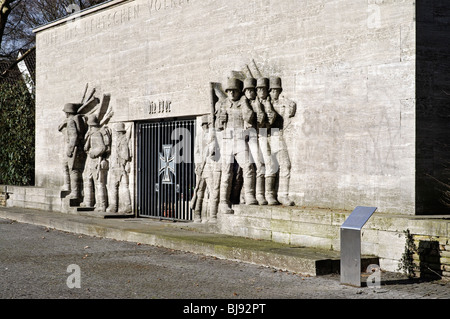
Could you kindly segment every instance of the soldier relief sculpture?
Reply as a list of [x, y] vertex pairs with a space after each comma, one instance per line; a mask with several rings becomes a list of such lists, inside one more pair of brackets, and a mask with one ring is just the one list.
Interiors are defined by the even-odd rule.
[[[63, 109], [67, 118], [59, 125], [58, 130], [64, 134], [65, 140], [65, 151], [63, 155], [63, 163], [64, 183], [61, 195], [69, 201], [69, 206], [78, 207], [103, 213], [123, 213], [127, 214], [132, 212], [128, 176], [130, 167], [131, 155], [129, 140], [129, 136], [124, 123], [116, 123], [113, 130], [107, 126], [114, 113], [109, 105], [110, 98], [109, 94], [104, 94], [101, 102], [95, 95], [95, 88], [86, 99], [87, 87], [81, 103], [67, 103]], [[123, 189], [119, 201], [119, 188], [121, 184]]]
[[[294, 202], [289, 197], [291, 162], [284, 136], [284, 132], [289, 125], [296, 112], [296, 103], [281, 95], [283, 90], [281, 78], [276, 76], [268, 78], [262, 77], [256, 79], [250, 76], [242, 80], [235, 77], [229, 78], [223, 91], [216, 85], [213, 90], [219, 101], [212, 107], [211, 114], [202, 117], [202, 127], [196, 146], [196, 152], [201, 155], [196, 165], [197, 184], [191, 206], [194, 211], [194, 222], [216, 222], [217, 213], [232, 214], [232, 198], [239, 198], [239, 203], [249, 205], [278, 205], [293, 206]], [[232, 193], [236, 189], [240, 194]], [[202, 203], [207, 203], [206, 210]], [[241, 177], [242, 183], [238, 184]]]

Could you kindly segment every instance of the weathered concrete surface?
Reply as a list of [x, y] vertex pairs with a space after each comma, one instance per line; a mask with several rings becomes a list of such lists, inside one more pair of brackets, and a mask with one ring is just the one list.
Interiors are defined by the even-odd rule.
[[[224, 259], [241, 261], [314, 276], [339, 272], [339, 252], [330, 250], [288, 245], [270, 241], [254, 240], [242, 237], [209, 233], [205, 231], [203, 226], [190, 223], [179, 223], [163, 222], [146, 219], [107, 219], [89, 216], [60, 214], [39, 210], [35, 210], [11, 208], [0, 208], [0, 218], [13, 220], [18, 222], [38, 225], [74, 233], [159, 246], [176, 250], [191, 252]], [[364, 256], [363, 264], [366, 268], [370, 264], [379, 262], [377, 258]]]
[[[61, 170], [63, 139], [57, 128], [64, 115], [61, 109], [65, 103], [80, 101], [86, 82], [97, 89], [98, 95], [109, 93], [115, 114], [112, 121], [154, 120], [167, 117], [198, 116], [209, 112], [209, 82], [223, 82], [231, 71], [251, 70], [257, 76], [257, 69], [265, 76], [276, 75], [283, 78], [284, 94], [298, 104], [298, 112], [286, 134], [292, 160], [291, 185], [292, 197], [298, 205], [350, 209], [358, 205], [377, 206], [381, 212], [415, 214], [415, 19], [414, 0], [380, 2], [343, 0], [328, 1], [260, 0], [249, 3], [236, 0], [205, 1], [195, 0], [171, 1], [137, 0], [131, 1], [115, 0], [83, 12], [80, 18], [61, 20], [36, 30], [37, 40], [36, 181], [38, 187], [57, 189], [63, 184]], [[151, 110], [149, 106], [160, 101], [171, 101], [170, 113]]]
[[[289, 207], [272, 207], [261, 209], [257, 206], [240, 206], [234, 206], [235, 215], [219, 215], [218, 224], [220, 233], [272, 241], [292, 245], [320, 248], [321, 249], [340, 250], [340, 228], [351, 212], [328, 209]], [[405, 233], [408, 229], [411, 234], [449, 238], [450, 216], [445, 215], [429, 217], [409, 216], [398, 214], [391, 214], [381, 213], [377, 211], [369, 220], [362, 229], [362, 253], [379, 256], [381, 268], [390, 271], [398, 271], [401, 258], [405, 250], [406, 237]], [[211, 231], [218, 231], [214, 227]]]
[[[305, 209], [276, 207], [265, 211], [266, 216], [258, 216], [258, 207], [234, 206], [235, 215], [219, 215], [217, 225], [186, 223], [161, 222], [156, 220], [139, 218], [119, 219], [106, 219], [100, 217], [94, 217], [88, 213], [81, 215], [62, 214], [40, 210], [33, 210], [18, 208], [8, 208], [0, 209], [0, 217], [51, 227], [61, 230], [123, 240], [134, 241], [229, 259], [235, 259], [262, 265], [269, 265], [282, 269], [288, 269], [310, 274], [322, 274], [338, 269], [340, 242], [339, 233], [340, 227], [351, 212], [337, 212], [323, 209], [309, 210]], [[406, 242], [405, 231], [409, 230], [412, 235], [446, 239], [450, 239], [450, 216], [420, 217], [386, 214], [376, 212], [362, 229], [362, 254], [376, 256], [382, 269], [387, 271], [398, 272]]]
[[[301, 308], [303, 299], [305, 306], [311, 306], [311, 299], [317, 299], [323, 313], [325, 299], [450, 299], [450, 282], [437, 281], [408, 280], [404, 275], [384, 272], [380, 274], [380, 287], [354, 287], [340, 284], [340, 276], [336, 274], [321, 276], [306, 276], [295, 272], [278, 271], [274, 268], [254, 265], [141, 244], [68, 233], [45, 227], [20, 223], [0, 218], [0, 248], [1, 264], [0, 297], [4, 306], [10, 298], [15, 305], [18, 299], [145, 299], [141, 310], [163, 311], [169, 317], [184, 317], [183, 308], [192, 304], [217, 304], [224, 311], [218, 310], [214, 317], [226, 317], [219, 314], [227, 312], [227, 303], [241, 303], [246, 300], [255, 299], [254, 303], [265, 303], [263, 315], [258, 313], [258, 318], [273, 318], [291, 314]], [[75, 272], [68, 272], [69, 265], [80, 267], [79, 288], [68, 288], [68, 279], [74, 279]], [[117, 307], [97, 307], [98, 315], [117, 314]], [[418, 311], [413, 307], [396, 307], [405, 316], [405, 310]], [[369, 282], [369, 274], [362, 274], [362, 283]], [[337, 310], [330, 305], [329, 312], [331, 316]], [[42, 312], [46, 312], [47, 305], [39, 303], [42, 307]], [[34, 311], [40, 311], [36, 303], [32, 306]], [[233, 317], [233, 313], [228, 313], [228, 317]], [[205, 299], [202, 303], [196, 299]], [[134, 303], [133, 310], [137, 310]]]

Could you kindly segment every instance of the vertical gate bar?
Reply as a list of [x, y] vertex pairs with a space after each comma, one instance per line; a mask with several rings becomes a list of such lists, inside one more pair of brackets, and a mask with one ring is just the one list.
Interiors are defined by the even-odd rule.
[[[186, 205], [186, 203], [190, 195], [190, 184], [189, 180], [190, 176], [190, 166], [185, 163], [182, 164], [186, 167], [187, 176], [186, 174], [186, 182], [187, 186], [186, 191], [186, 195], [183, 200], [183, 205], [184, 209], [183, 213], [183, 219], [188, 219], [188, 213], [189, 209]], [[188, 141], [186, 137], [183, 141], [183, 148], [186, 152], [188, 145]], [[184, 120], [183, 125], [184, 130], [188, 130], [189, 129], [188, 122]]]
[[148, 153], [149, 147], [149, 142], [150, 126], [147, 124], [143, 124], [143, 131], [144, 129], [143, 138], [143, 147], [144, 155], [142, 161], [142, 171], [144, 175], [143, 176], [143, 193], [145, 193], [145, 208], [144, 212], [145, 216], [148, 216], [150, 212], [150, 205], [148, 196], [148, 192], [149, 170], [148, 163], [149, 157]]
[[[156, 179], [159, 185], [157, 197], [157, 202], [156, 209], [153, 215], [154, 216], [158, 216], [160, 211], [161, 211], [161, 200], [162, 186], [160, 183], [159, 175], [158, 173], [158, 169], [157, 169], [153, 172], [155, 173], [156, 171], [156, 176], [158, 176]], [[159, 152], [161, 144], [160, 141], [162, 136], [161, 132], [161, 128], [158, 124], [156, 131], [157, 138], [156, 139], [156, 156]], [[158, 167], [157, 163], [159, 163], [158, 157], [156, 157], [155, 167]]]
[[154, 124], [148, 124], [148, 134], [147, 138], [148, 154], [146, 163], [147, 169], [147, 174], [148, 178], [146, 187], [150, 190], [154, 190], [153, 192], [149, 192], [148, 199], [148, 216], [153, 216], [155, 209], [155, 204], [157, 201], [157, 195], [154, 174], [154, 162], [155, 164], [154, 152], [151, 151], [155, 149], [154, 148], [155, 129]]
[[145, 196], [145, 215], [148, 216], [151, 212], [151, 201], [149, 195], [149, 185], [150, 173], [148, 160], [151, 159], [149, 152], [150, 152], [149, 137], [151, 133], [151, 127], [148, 123], [145, 126], [145, 158], [143, 162], [143, 166], [145, 167], [145, 185], [144, 183], [145, 190], [144, 188]]
[[146, 173], [145, 164], [146, 149], [145, 136], [146, 131], [144, 125], [140, 125], [141, 131], [140, 135], [141, 141], [140, 148], [141, 146], [141, 161], [140, 166], [141, 170], [140, 174], [141, 178], [141, 186], [140, 184], [141, 190], [140, 189], [141, 196], [141, 214], [145, 214], [146, 212], [147, 206], [145, 200], [146, 197], [145, 192], [145, 177]]
[[[187, 203], [192, 197], [192, 176], [193, 170], [192, 165], [188, 165], [189, 161], [188, 162], [186, 165], [188, 166], [190, 170], [190, 174], [188, 182], [189, 184], [189, 193], [186, 199]], [[190, 120], [188, 123], [187, 121], [188, 131], [190, 132], [189, 139], [186, 141], [187, 145], [187, 149], [185, 149], [190, 151], [190, 150], [192, 146], [191, 139], [193, 132], [192, 123]], [[187, 214], [186, 219], [189, 220], [191, 219], [191, 211], [189, 206], [187, 206]]]
[[[167, 216], [167, 189], [166, 185], [163, 184], [163, 209], [162, 216], [165, 217]], [[167, 137], [166, 126], [167, 126], [165, 122], [163, 124], [163, 134], [162, 145], [166, 144], [167, 142]], [[164, 152], [163, 155], [164, 157]]]
[[149, 195], [150, 186], [151, 182], [151, 164], [153, 160], [150, 153], [151, 147], [152, 125], [150, 124], [146, 124], [145, 127], [146, 127], [145, 134], [145, 140], [146, 154], [143, 165], [144, 165], [145, 169], [145, 180], [146, 202], [146, 210], [145, 212], [146, 216], [151, 216], [152, 210], [152, 206], [153, 202], [151, 197]]
[[[186, 182], [184, 178], [181, 178], [182, 182], [180, 186], [179, 203], [179, 213], [180, 219], [184, 219], [184, 206], [185, 190], [184, 192], [185, 182]], [[180, 131], [183, 131], [183, 122], [179, 120], [178, 125]], [[180, 164], [179, 164], [182, 169], [184, 168], [185, 164], [184, 162], [180, 162]], [[184, 143], [180, 145], [183, 149], [183, 157], [184, 155]], [[184, 140], [184, 135], [183, 137], [183, 142]]]
[[137, 135], [136, 139], [137, 143], [137, 172], [136, 176], [137, 182], [137, 193], [136, 191], [137, 199], [137, 215], [139, 218], [140, 212], [140, 207], [142, 207], [141, 202], [141, 195], [140, 193], [142, 188], [140, 187], [140, 183], [141, 179], [140, 175], [141, 169], [140, 171], [141, 155], [141, 148], [140, 137], [141, 139], [140, 132], [141, 132], [139, 124], [136, 124], [136, 131], [135, 131]]
[[[164, 217], [168, 217], [171, 218], [170, 203], [170, 193], [171, 185], [169, 184], [167, 184], [165, 188], [165, 204], [166, 216]], [[171, 123], [167, 122], [165, 124], [165, 136], [166, 134], [165, 140], [165, 144], [170, 144], [169, 129], [170, 131], [170, 124]], [[171, 154], [169, 152], [169, 159]]]
[[[187, 220], [188, 218], [188, 213], [189, 209], [186, 204], [189, 198], [190, 191], [189, 174], [189, 164], [188, 166], [186, 162], [182, 164], [186, 167], [187, 176], [186, 177], [186, 182], [187, 186], [186, 191], [186, 195], [183, 199], [183, 205], [184, 209], [183, 213], [183, 219]], [[188, 140], [186, 136], [183, 141], [183, 150], [186, 151], [188, 147]], [[188, 123], [187, 121], [183, 121], [183, 128], [185, 131], [189, 129]]]
[[[167, 187], [167, 207], [168, 215], [171, 219], [173, 217], [173, 213], [171, 209], [171, 198], [173, 185], [168, 184]], [[167, 122], [166, 126], [166, 130], [167, 144], [172, 144], [170, 137], [170, 131], [171, 123], [169, 122]], [[172, 153], [169, 155], [169, 159], [173, 152], [173, 150], [172, 149]]]
[[148, 161], [149, 157], [148, 151], [149, 153], [148, 137], [150, 129], [148, 124], [144, 124], [146, 125], [143, 125], [144, 133], [143, 137], [145, 142], [143, 144], [144, 153], [145, 155], [143, 159], [142, 166], [142, 170], [144, 175], [143, 186], [142, 184], [143, 188], [142, 192], [145, 194], [144, 200], [145, 204], [145, 209], [144, 213], [146, 216], [149, 214], [149, 210], [148, 185], [149, 173], [147, 159]]
[[[175, 208], [176, 198], [175, 200], [176, 192], [176, 168], [177, 162], [176, 153], [175, 155], [175, 159], [174, 166], [175, 170], [173, 176], [173, 184], [171, 188], [172, 193], [171, 194], [171, 208], [172, 212], [175, 217], [177, 216], [177, 212]], [[172, 136], [173, 132], [174, 134], [175, 127], [175, 123], [173, 120], [171, 123], [170, 135]]]
[[[158, 177], [158, 150], [159, 152], [158, 137], [159, 133], [157, 124], [152, 123], [152, 148], [154, 153], [150, 155], [152, 160], [151, 164], [152, 168], [150, 172], [151, 174], [151, 182], [155, 185], [155, 189], [158, 182], [159, 184]], [[156, 216], [159, 209], [159, 205], [160, 201], [159, 201], [161, 189], [160, 185], [158, 185], [158, 190], [153, 196], [152, 207], [152, 211], [151, 215], [152, 217]]]
[[[191, 122], [191, 130], [190, 141], [191, 145], [190, 152], [190, 166], [192, 170], [191, 191], [190, 198], [192, 198], [194, 190], [194, 188], [196, 184], [195, 165], [193, 156], [194, 152], [196, 132], [196, 122], [195, 120]], [[192, 213], [193, 213], [191, 208], [190, 213], [190, 218], [188, 219], [192, 220], [193, 218]]]
[[155, 155], [155, 140], [156, 136], [155, 125], [153, 122], [150, 126], [151, 130], [150, 129], [149, 142], [150, 146], [149, 147], [150, 150], [154, 150], [152, 154], [150, 151], [148, 159], [151, 161], [148, 163], [149, 167], [149, 183], [154, 185], [153, 186], [155, 190], [155, 192], [150, 196], [152, 196], [151, 201], [150, 216], [154, 216], [155, 214], [156, 209], [158, 201], [159, 193], [159, 188], [157, 192], [156, 189], [156, 184], [157, 182], [155, 178], [155, 172], [157, 172]]
[[150, 177], [150, 183], [154, 186], [155, 191], [152, 195], [151, 202], [151, 209], [150, 216], [155, 216], [155, 211], [156, 213], [159, 200], [160, 189], [158, 187], [158, 191], [156, 191], [157, 175], [158, 170], [157, 163], [157, 149], [155, 150], [156, 141], [157, 135], [156, 126], [153, 122], [151, 125], [151, 133], [149, 137], [149, 143], [152, 145], [148, 148], [154, 151], [149, 153], [150, 165], [149, 173]]
[[142, 156], [142, 163], [141, 161], [142, 167], [141, 166], [142, 172], [142, 188], [143, 186], [142, 193], [142, 199], [144, 208], [143, 213], [143, 214], [147, 215], [148, 211], [147, 181], [148, 179], [147, 175], [148, 175], [147, 167], [146, 162], [145, 164], [148, 154], [148, 144], [147, 146], [148, 141], [147, 138], [148, 130], [146, 125], [142, 125], [142, 131], [143, 129], [142, 138], [143, 138], [142, 143], [142, 149], [143, 147]]
[[155, 202], [157, 201], [157, 197], [156, 192], [151, 192], [151, 190], [156, 190], [154, 176], [154, 162], [155, 162], [153, 149], [154, 149], [154, 124], [148, 124], [148, 131], [147, 140], [148, 152], [146, 164], [147, 168], [147, 184], [146, 186], [148, 190], [148, 216], [153, 216], [155, 209]]
[[[172, 185], [168, 184], [166, 186], [166, 217], [167, 215], [170, 219], [171, 218], [170, 203], [171, 186]], [[166, 122], [165, 130], [166, 138], [166, 144], [170, 144], [170, 135], [169, 137], [170, 123], [168, 122]], [[170, 158], [170, 153], [168, 158]], [[170, 175], [170, 172], [169, 173]]]
[[[185, 219], [186, 215], [186, 206], [185, 204], [186, 198], [188, 195], [188, 182], [187, 167], [184, 162], [182, 164], [185, 169], [185, 176], [183, 180], [185, 181], [185, 190], [182, 202], [182, 218]], [[186, 144], [186, 139], [183, 139], [182, 144], [183, 150], [185, 150]], [[186, 121], [183, 121], [181, 124], [183, 130], [184, 130], [187, 128], [185, 127]]]
[[[170, 218], [174, 218], [173, 213], [171, 205], [171, 201], [173, 185], [168, 184], [167, 187], [167, 199], [168, 215]], [[167, 136], [168, 143], [166, 144], [172, 144], [170, 133], [171, 126], [171, 122], [167, 122], [166, 132]], [[172, 153], [169, 155], [169, 159], [173, 152], [173, 150], [172, 149]], [[170, 171], [169, 174], [171, 174]], [[172, 178], [172, 176], [169, 177]]]
[[139, 146], [140, 159], [139, 168], [140, 184], [139, 182], [140, 204], [140, 215], [145, 215], [146, 213], [147, 206], [145, 202], [145, 197], [146, 199], [145, 192], [146, 188], [145, 187], [145, 179], [146, 171], [145, 167], [146, 145], [145, 146], [146, 142], [145, 136], [146, 132], [145, 125], [144, 125], [140, 123], [139, 126], [139, 136], [140, 142], [138, 148]]
[[[188, 195], [186, 198], [186, 203], [189, 201], [192, 196], [192, 174], [193, 168], [192, 170], [192, 165], [188, 165], [188, 163], [186, 163], [186, 164], [190, 171], [190, 175], [188, 179], [188, 191], [189, 189]], [[191, 143], [191, 139], [189, 136], [189, 139], [186, 139], [186, 151], [189, 150], [192, 145], [190, 145]], [[187, 122], [187, 128], [190, 133], [192, 133], [191, 121]], [[186, 219], [189, 220], [190, 220], [190, 211], [189, 206], [185, 206], [187, 207], [187, 212]]]
[[154, 171], [153, 169], [152, 173], [154, 176], [154, 182], [158, 184], [158, 190], [155, 203], [154, 210], [152, 216], [159, 216], [161, 202], [162, 186], [160, 182], [159, 175], [159, 154], [160, 148], [161, 128], [159, 124], [154, 124], [154, 131], [155, 145], [153, 149], [155, 150], [155, 154], [153, 155], [154, 161], [153, 166], [154, 164]]
[[[184, 218], [185, 214], [185, 199], [187, 194], [186, 185], [186, 176], [187, 178], [186, 171], [186, 167], [183, 162], [183, 164], [181, 165], [183, 169], [183, 182], [184, 180], [183, 187], [183, 196], [181, 202], [182, 207], [181, 212], [182, 218]], [[181, 122], [181, 129], [184, 129], [184, 122], [185, 121]], [[184, 147], [184, 141], [185, 143], [184, 139], [182, 143], [183, 149]]]
[[[177, 216], [180, 216], [180, 212], [179, 205], [180, 198], [179, 194], [180, 188], [182, 181], [179, 177], [179, 166], [181, 165], [180, 160], [179, 152], [178, 151], [178, 155], [176, 167], [176, 171], [177, 173], [175, 181], [176, 181], [175, 185], [174, 198], [174, 203], [175, 209], [177, 213]], [[179, 135], [179, 131], [180, 129], [179, 125], [179, 121], [175, 121], [174, 124], [174, 130], [178, 130], [176, 135]], [[179, 140], [177, 140], [178, 144]]]
[[[183, 219], [188, 220], [189, 218], [189, 208], [187, 205], [187, 203], [190, 197], [190, 171], [190, 167], [191, 166], [186, 163], [182, 163], [187, 167], [188, 174], [187, 179], [187, 194], [184, 200], [183, 206], [185, 207], [185, 212], [183, 218]], [[186, 136], [183, 141], [184, 146], [183, 149], [185, 153], [188, 149], [190, 141]], [[184, 121], [184, 130], [186, 131], [190, 131], [189, 128], [189, 123], [188, 121]]]
[[[172, 199], [174, 187], [175, 187], [173, 183], [167, 189], [168, 192], [167, 201], [169, 208], [170, 216], [171, 218], [175, 218], [175, 213], [172, 206], [173, 202]], [[172, 137], [172, 122], [168, 122], [170, 123], [167, 123], [167, 133], [169, 140], [169, 144], [173, 144]], [[171, 156], [173, 153], [173, 147], [172, 149], [172, 153]], [[170, 171], [169, 174], [171, 174]], [[173, 178], [173, 176], [170, 177]]]

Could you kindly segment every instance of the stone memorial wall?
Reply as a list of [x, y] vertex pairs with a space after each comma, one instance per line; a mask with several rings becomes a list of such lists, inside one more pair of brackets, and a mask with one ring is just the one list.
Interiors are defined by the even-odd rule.
[[[64, 184], [65, 141], [58, 127], [66, 117], [62, 109], [68, 103], [84, 104], [91, 93], [99, 102], [83, 115], [97, 114], [103, 98], [108, 95], [111, 115], [106, 126], [112, 131], [116, 124], [121, 123], [131, 130], [137, 122], [182, 118], [197, 118], [199, 129], [202, 116], [211, 114], [211, 83], [220, 83], [223, 90], [231, 77], [242, 80], [279, 77], [282, 81], [282, 95], [296, 104], [296, 111], [283, 133], [290, 160], [289, 200], [298, 206], [352, 210], [357, 205], [376, 206], [379, 212], [416, 214], [416, 115], [416, 35], [414, 0], [368, 1], [338, 0], [333, 1], [261, 0], [246, 2], [235, 0], [114, 0], [36, 29], [37, 41], [36, 186], [51, 189], [61, 189]], [[135, 195], [135, 157], [130, 160], [129, 186], [132, 200]], [[135, 133], [129, 135], [132, 154], [136, 151]], [[117, 140], [111, 134], [111, 143]]]

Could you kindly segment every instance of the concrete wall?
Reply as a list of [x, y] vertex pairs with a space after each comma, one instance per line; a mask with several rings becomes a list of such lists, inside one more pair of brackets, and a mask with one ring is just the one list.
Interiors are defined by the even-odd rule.
[[[417, 266], [416, 275], [427, 272], [428, 266], [442, 276], [450, 276], [449, 267], [449, 235], [450, 219], [440, 218], [426, 218], [396, 214], [389, 214], [376, 212], [363, 227], [361, 233], [361, 254], [366, 255], [373, 255], [379, 257], [380, 267], [384, 270], [396, 272], [401, 271], [402, 261], [407, 243], [406, 231], [409, 231], [417, 246], [410, 253], [415, 255], [411, 261]], [[268, 240], [288, 244], [294, 247], [312, 247], [340, 251], [340, 227], [352, 212], [329, 209], [312, 209], [271, 207], [264, 210], [259, 209], [255, 206], [247, 207], [235, 207], [235, 215], [219, 215], [218, 226], [220, 233], [263, 240]], [[437, 248], [431, 254], [427, 251], [432, 248]], [[218, 231], [213, 227], [210, 231]]]
[[[56, 22], [37, 29], [36, 186], [57, 189], [63, 184], [61, 170], [63, 139], [56, 126], [65, 118], [62, 109], [64, 103], [80, 101], [86, 82], [97, 89], [98, 95], [110, 93], [115, 114], [113, 121], [151, 120], [166, 117], [196, 116], [209, 112], [209, 82], [224, 82], [231, 71], [245, 70], [247, 65], [255, 72], [253, 61], [264, 76], [277, 75], [282, 77], [286, 96], [297, 102], [299, 109], [287, 136], [292, 162], [291, 192], [297, 205], [351, 210], [357, 205], [377, 206], [380, 212], [415, 213], [415, 0], [363, 1], [346, 0], [284, 1], [260, 0], [246, 2], [235, 0], [141, 0], [129, 1], [115, 0], [83, 12], [81, 18]], [[149, 105], [161, 101], [171, 101], [171, 113], [149, 114]]]

